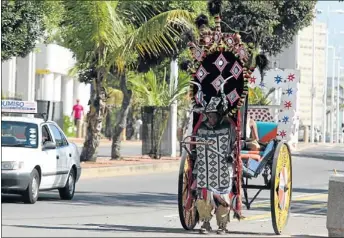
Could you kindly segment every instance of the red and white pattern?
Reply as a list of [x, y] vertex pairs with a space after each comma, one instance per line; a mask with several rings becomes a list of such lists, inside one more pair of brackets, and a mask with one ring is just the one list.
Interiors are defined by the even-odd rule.
[[243, 60], [245, 59], [246, 61], [248, 58], [248, 54], [244, 47], [243, 46], [239, 46], [241, 47], [238, 47], [237, 51], [236, 49], [238, 56], [239, 54], [240, 59]]
[[225, 37], [225, 42], [227, 45], [227, 46], [231, 48], [234, 47], [235, 43], [233, 35], [228, 35], [230, 36]]
[[249, 108], [247, 112], [248, 112], [248, 117], [254, 120], [255, 121], [270, 122], [274, 122], [275, 120], [269, 108]]
[[198, 46], [194, 46], [196, 47], [192, 48], [192, 53], [194, 58], [199, 61], [202, 61], [204, 55], [204, 51], [200, 48]]
[[238, 94], [236, 89], [235, 89], [227, 95], [227, 97], [229, 101], [231, 104], [232, 106], [240, 97]]
[[208, 74], [209, 74], [203, 66], [201, 65], [198, 69], [196, 73], [196, 76], [201, 83]]
[[287, 198], [288, 193], [286, 193], [286, 187], [288, 184], [288, 173], [286, 168], [284, 166], [280, 174], [280, 179], [278, 193], [279, 206], [281, 210], [285, 209]]
[[224, 77], [223, 79], [222, 75], [220, 75], [211, 83], [216, 90], [218, 92], [220, 89], [221, 84], [224, 82]]
[[233, 64], [233, 65], [230, 71], [236, 80], [237, 79], [238, 79], [243, 70], [243, 69], [237, 61]]
[[224, 68], [225, 68], [228, 63], [228, 62], [225, 57], [224, 57], [222, 53], [218, 56], [218, 57], [214, 63], [219, 70], [221, 72], [222, 72]]

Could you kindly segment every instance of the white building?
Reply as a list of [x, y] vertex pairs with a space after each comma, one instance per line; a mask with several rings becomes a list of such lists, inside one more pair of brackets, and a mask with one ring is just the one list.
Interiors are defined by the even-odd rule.
[[49, 100], [54, 105], [53, 112], [55, 109], [54, 120], [58, 121], [61, 127], [61, 119], [63, 119], [63, 115], [71, 115], [72, 108], [76, 101], [76, 99], [80, 99], [80, 103], [84, 106], [85, 114], [89, 111], [88, 101], [90, 97], [90, 85], [78, 82], [77, 79], [68, 76], [68, 71], [74, 66], [75, 61], [70, 50], [55, 44], [43, 45], [45, 44], [39, 44], [34, 52], [32, 52], [24, 58], [13, 58], [2, 63], [2, 95], [9, 98], [15, 98], [26, 101], [36, 100], [38, 103], [38, 110], [44, 110], [43, 107]]
[[[300, 125], [311, 125], [311, 98], [312, 76], [312, 61], [313, 57], [312, 53], [313, 39], [313, 24], [299, 32], [299, 34], [294, 37], [293, 43], [280, 54], [275, 57], [270, 57], [271, 66], [281, 68], [299, 69], [301, 74], [300, 79], [300, 105], [299, 109], [300, 121]], [[315, 98], [315, 127], [319, 129], [323, 126], [323, 104], [324, 82], [326, 75], [325, 69], [326, 47], [326, 24], [322, 23], [315, 23], [315, 56], [316, 60], [315, 65], [315, 85], [316, 89]]]

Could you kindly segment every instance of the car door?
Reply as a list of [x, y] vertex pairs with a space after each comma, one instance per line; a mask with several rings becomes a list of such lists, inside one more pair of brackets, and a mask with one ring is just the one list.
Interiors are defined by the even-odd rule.
[[41, 135], [40, 137], [42, 145], [42, 150], [40, 160], [40, 164], [42, 172], [42, 176], [40, 186], [41, 189], [47, 189], [54, 188], [56, 179], [57, 164], [56, 159], [57, 154], [56, 149], [45, 149], [43, 145], [47, 142], [54, 142], [52, 136], [50, 132], [47, 124], [42, 124], [41, 127]]
[[56, 145], [56, 149], [57, 155], [56, 159], [57, 165], [56, 178], [55, 185], [58, 187], [64, 186], [64, 184], [68, 175], [69, 171], [66, 167], [67, 158], [67, 154], [66, 147], [68, 147], [69, 146], [65, 144], [60, 132], [56, 125], [52, 124], [54, 123], [49, 123], [49, 128], [51, 132], [53, 135]]

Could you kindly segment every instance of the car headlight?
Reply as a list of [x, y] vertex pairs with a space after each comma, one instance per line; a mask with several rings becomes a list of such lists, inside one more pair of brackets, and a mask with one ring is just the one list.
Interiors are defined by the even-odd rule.
[[12, 161], [6, 161], [1, 163], [1, 169], [4, 170], [17, 170], [22, 168], [24, 164], [24, 162]]

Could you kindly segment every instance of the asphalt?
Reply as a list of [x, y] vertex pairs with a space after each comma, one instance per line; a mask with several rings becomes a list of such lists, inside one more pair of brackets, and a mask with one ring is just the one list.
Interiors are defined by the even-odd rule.
[[[57, 192], [49, 192], [41, 193], [41, 197], [37, 203], [32, 205], [22, 204], [17, 196], [2, 196], [2, 237], [14, 236], [37, 237], [45, 236], [54, 237], [99, 236], [106, 237], [164, 236], [176, 237], [199, 236], [197, 231], [188, 232], [183, 230], [180, 224], [177, 209], [177, 183], [178, 171], [172, 172], [140, 175], [136, 176], [125, 176], [80, 180], [77, 186], [76, 195], [72, 201], [60, 201]], [[304, 150], [293, 156], [293, 199], [290, 219], [283, 235], [295, 237], [305, 237], [310, 236], [327, 237], [326, 223], [328, 180], [334, 169], [339, 173], [344, 173], [344, 146], [317, 146]], [[248, 218], [240, 222], [234, 221], [228, 227], [232, 233], [227, 236], [237, 237], [274, 236], [270, 216], [269, 191], [261, 193], [251, 210], [244, 210], [244, 215]], [[249, 196], [253, 197], [253, 191], [249, 191]], [[212, 225], [215, 230], [216, 228], [214, 219]], [[254, 182], [259, 184], [259, 180]]]

